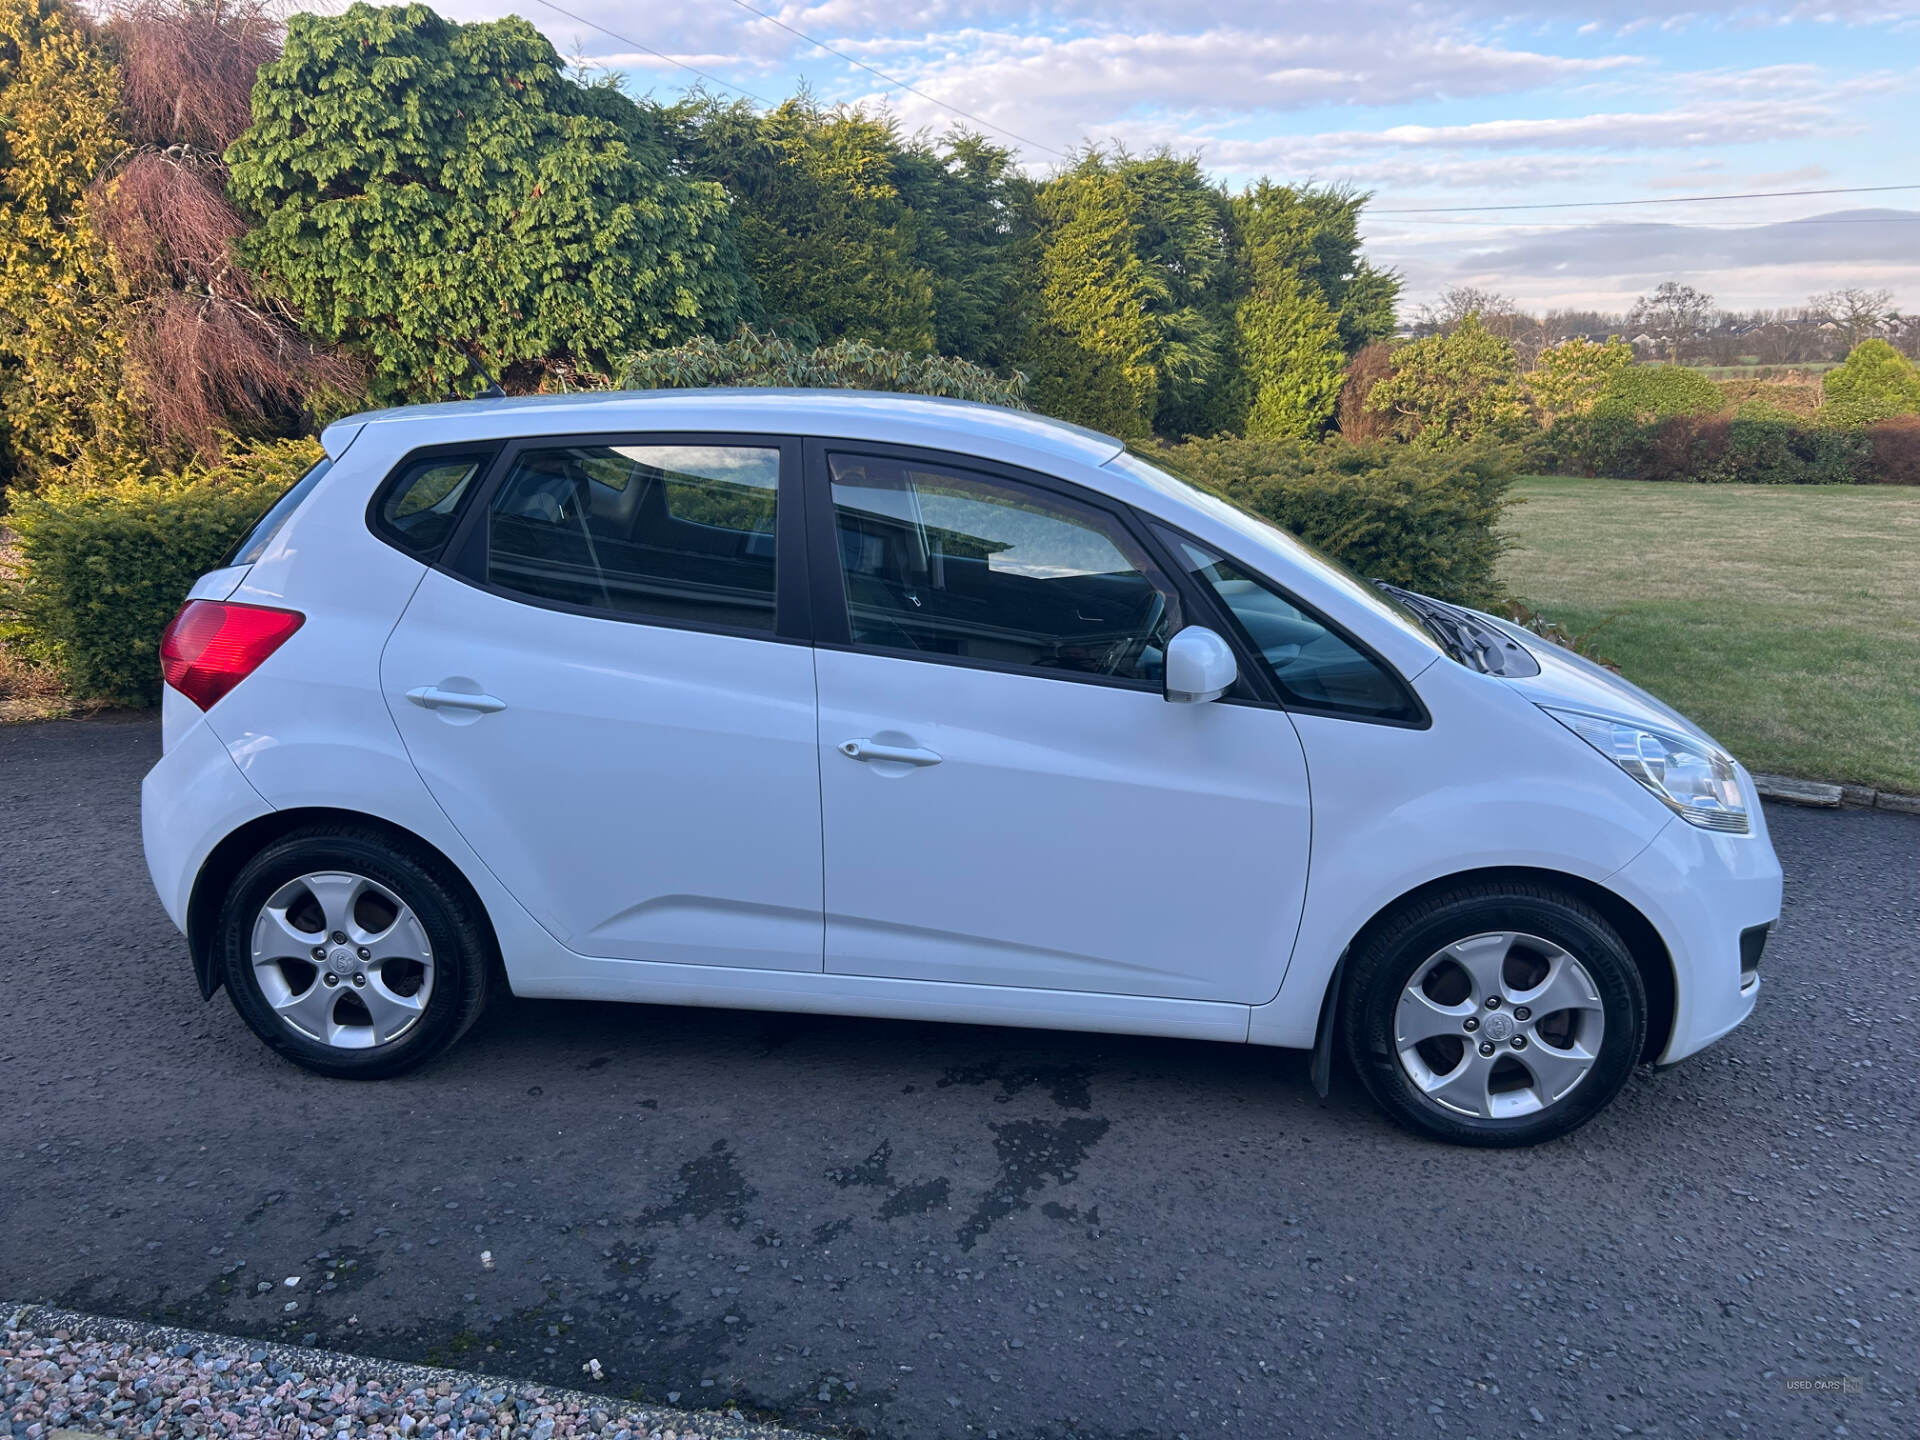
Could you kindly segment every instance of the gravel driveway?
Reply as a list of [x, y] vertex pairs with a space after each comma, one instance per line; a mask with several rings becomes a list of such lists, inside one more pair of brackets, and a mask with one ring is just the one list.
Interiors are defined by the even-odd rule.
[[317, 1081], [270, 1057], [221, 999], [203, 1006], [139, 856], [136, 781], [157, 754], [157, 727], [141, 719], [0, 726], [0, 1296], [604, 1391], [610, 1400], [720, 1407], [807, 1429], [920, 1440], [1360, 1433], [1427, 1436], [1595, 1433], [1912, 1436], [1920, 1429], [1920, 1175], [1920, 820], [1888, 813], [1770, 810], [1788, 890], [1758, 1015], [1729, 1041], [1676, 1069], [1636, 1077], [1609, 1112], [1570, 1140], [1523, 1153], [1473, 1153], [1418, 1142], [1387, 1125], [1346, 1078], [1323, 1108], [1300, 1055], [1195, 1043], [746, 1013], [508, 1001], [429, 1072], [375, 1086]]

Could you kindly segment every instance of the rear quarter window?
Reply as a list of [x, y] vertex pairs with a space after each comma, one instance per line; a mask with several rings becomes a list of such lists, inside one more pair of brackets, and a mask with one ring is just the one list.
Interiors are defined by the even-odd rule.
[[479, 479], [495, 452], [490, 448], [409, 455], [378, 489], [369, 511], [369, 525], [380, 538], [423, 561], [431, 562], [445, 545]]

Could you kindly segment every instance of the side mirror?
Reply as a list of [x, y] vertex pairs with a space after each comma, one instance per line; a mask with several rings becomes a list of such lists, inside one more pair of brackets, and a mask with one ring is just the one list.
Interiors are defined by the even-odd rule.
[[1232, 650], [1224, 638], [1212, 629], [1195, 625], [1181, 630], [1167, 645], [1164, 664], [1164, 699], [1176, 703], [1200, 703], [1217, 699], [1233, 686], [1237, 678], [1237, 664]]

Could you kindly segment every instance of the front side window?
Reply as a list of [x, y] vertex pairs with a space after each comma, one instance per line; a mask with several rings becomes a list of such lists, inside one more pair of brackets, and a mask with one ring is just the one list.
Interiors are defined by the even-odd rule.
[[775, 624], [776, 516], [781, 451], [772, 447], [684, 444], [562, 445], [520, 452], [495, 494], [488, 517], [486, 576], [488, 583], [531, 598], [648, 619], [772, 632]]
[[1170, 548], [1186, 562], [1192, 574], [1213, 591], [1231, 613], [1291, 704], [1302, 709], [1330, 711], [1378, 720], [1418, 721], [1419, 707], [1396, 676], [1309, 612], [1301, 609], [1264, 582], [1207, 549], [1168, 532], [1160, 532]]
[[1160, 578], [1127, 531], [1111, 515], [1029, 487], [917, 461], [835, 454], [830, 461], [838, 546], [853, 643], [864, 647], [1160, 684], [1165, 643], [1179, 624], [1177, 592]]

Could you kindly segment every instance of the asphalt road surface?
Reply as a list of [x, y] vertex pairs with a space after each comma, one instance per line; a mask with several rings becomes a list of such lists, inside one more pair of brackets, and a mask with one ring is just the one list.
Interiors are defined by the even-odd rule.
[[952, 1438], [1615, 1434], [1915, 1436], [1920, 1430], [1920, 1129], [1920, 820], [1886, 813], [1770, 811], [1788, 889], [1758, 1014], [1726, 1043], [1673, 1070], [1637, 1075], [1607, 1114], [1570, 1139], [1523, 1153], [1477, 1153], [1420, 1142], [1389, 1126], [1346, 1076], [1322, 1107], [1299, 1054], [1195, 1043], [746, 1013], [507, 1001], [429, 1072], [375, 1086], [317, 1080], [272, 1058], [225, 1002], [200, 1003], [177, 935], [151, 895], [138, 843], [137, 780], [158, 753], [153, 723], [113, 719], [0, 728], [0, 1296], [592, 1387], [581, 1367], [598, 1359], [611, 1394], [706, 1408], [735, 1399], [748, 1413], [842, 1436]]

